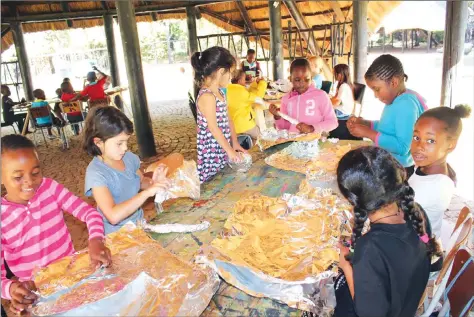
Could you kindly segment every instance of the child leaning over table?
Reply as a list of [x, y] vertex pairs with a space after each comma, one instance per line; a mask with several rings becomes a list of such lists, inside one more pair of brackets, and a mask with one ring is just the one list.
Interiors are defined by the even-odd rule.
[[[330, 100], [326, 93], [319, 89], [315, 88], [311, 76], [311, 68], [307, 59], [299, 58], [293, 61], [290, 67], [291, 81], [294, 89], [282, 98], [281, 105], [281, 109], [277, 108], [274, 104], [270, 105], [269, 111], [273, 114], [275, 121], [276, 128], [281, 130], [286, 128], [290, 132], [310, 133], [314, 132], [318, 133], [325, 132], [329, 132], [337, 128], [338, 122]], [[299, 121], [299, 124], [295, 125], [282, 118], [278, 113], [279, 111]]]
[[235, 127], [235, 132], [238, 134], [249, 134], [253, 139], [257, 139], [260, 134], [260, 131], [255, 122], [256, 115], [253, 109], [253, 104], [257, 98], [263, 98], [266, 92], [267, 82], [259, 78], [254, 81], [247, 90], [246, 85], [246, 80], [245, 82], [246, 75], [243, 70], [237, 70], [235, 73], [231, 84], [227, 86], [227, 97], [229, 113]]
[[[51, 179], [43, 177], [38, 155], [32, 142], [26, 137], [19, 135], [8, 135], [1, 138], [1, 161], [2, 181], [6, 190], [6, 195], [2, 197], [1, 208], [1, 292], [2, 298], [11, 300], [11, 308], [18, 313], [25, 310], [33, 304], [37, 297], [31, 292], [37, 289], [32, 279], [32, 272], [37, 267], [43, 267], [63, 257], [71, 255], [75, 252], [69, 233], [64, 220], [63, 210], [68, 212], [87, 224], [89, 236], [89, 253], [92, 265], [96, 266], [100, 264], [109, 265], [111, 261], [110, 251], [105, 246], [103, 241], [104, 235], [103, 223], [99, 213], [93, 208], [74, 195], [62, 185]], [[7, 279], [4, 260], [18, 280]]]

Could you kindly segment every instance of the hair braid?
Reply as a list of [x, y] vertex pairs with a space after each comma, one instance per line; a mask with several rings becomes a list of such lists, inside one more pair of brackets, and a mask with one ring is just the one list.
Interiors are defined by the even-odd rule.
[[[354, 210], [354, 222], [351, 240], [351, 249], [353, 250], [355, 247], [357, 239], [362, 235], [362, 232], [363, 228], [368, 216], [368, 214], [366, 210], [358, 206], [355, 206], [353, 212]], [[349, 254], [348, 259], [349, 260], [351, 259], [352, 255], [353, 254]]]
[[377, 79], [387, 81], [391, 80], [394, 77], [398, 77], [408, 79], [408, 76], [404, 72], [403, 66], [400, 60], [392, 55], [388, 54], [384, 54], [375, 59], [365, 74], [365, 78], [371, 80]]
[[427, 243], [427, 252], [429, 256], [438, 255], [436, 256], [441, 256], [441, 251], [439, 246], [431, 232], [429, 221], [420, 205], [414, 202], [414, 190], [405, 182], [402, 196], [400, 200], [400, 207], [404, 213], [406, 221], [411, 223], [414, 229], [420, 237], [427, 235], [429, 239]]

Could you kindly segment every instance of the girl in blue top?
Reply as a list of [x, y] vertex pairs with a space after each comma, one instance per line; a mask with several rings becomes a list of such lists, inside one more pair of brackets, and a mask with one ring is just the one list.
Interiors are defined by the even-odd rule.
[[350, 132], [353, 136], [369, 138], [378, 146], [387, 150], [406, 168], [409, 177], [414, 172], [414, 162], [410, 152], [410, 147], [415, 123], [420, 116], [427, 108], [425, 101], [419, 94], [405, 87], [405, 82], [409, 77], [404, 73], [403, 66], [399, 59], [389, 54], [385, 54], [376, 58], [365, 74], [365, 79], [368, 86], [374, 91], [375, 97], [386, 104], [380, 120], [374, 121], [370, 121], [355, 117], [351, 117], [348, 121], [348, 127]]
[[128, 150], [127, 142], [133, 132], [133, 124], [122, 112], [114, 107], [96, 107], [88, 114], [85, 125], [83, 146], [86, 152], [94, 157], [87, 168], [85, 180], [85, 196], [93, 196], [97, 204], [98, 210], [103, 215], [105, 233], [108, 234], [118, 230], [129, 221], [134, 223], [143, 218], [143, 211], [140, 206], [149, 198], [155, 195], [158, 191], [168, 189], [169, 181], [166, 177], [167, 168], [160, 166], [155, 170], [152, 179], [145, 177], [140, 170], [140, 158]]

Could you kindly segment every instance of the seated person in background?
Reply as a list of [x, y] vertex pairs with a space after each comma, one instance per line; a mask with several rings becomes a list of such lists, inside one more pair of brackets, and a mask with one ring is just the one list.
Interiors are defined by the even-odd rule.
[[345, 64], [339, 64], [334, 67], [334, 77], [337, 83], [335, 94], [331, 99], [332, 104], [335, 110], [336, 116], [338, 119], [338, 127], [330, 133], [330, 137], [346, 140], [362, 140], [362, 138], [358, 138], [351, 135], [347, 127], [347, 121], [353, 112], [355, 103], [353, 89], [354, 89], [349, 70], [349, 66]]
[[12, 123], [16, 122], [20, 133], [22, 132], [24, 126], [24, 122], [26, 118], [26, 113], [18, 114], [14, 114], [14, 106], [25, 102], [24, 98], [19, 102], [14, 102], [10, 97], [11, 93], [9, 87], [5, 85], [1, 85], [2, 103], [2, 107], [3, 119], [5, 123]]
[[247, 50], [247, 55], [246, 60], [244, 60], [241, 64], [241, 69], [245, 72], [246, 76], [246, 82], [252, 82], [255, 78], [260, 77], [261, 73], [261, 70], [259, 62], [257, 61], [255, 56], [256, 54], [255, 50], [251, 49]]
[[[33, 143], [26, 137], [19, 135], [8, 135], [1, 138], [1, 172], [2, 182], [5, 186], [6, 193], [1, 202], [1, 298], [11, 300], [11, 309], [20, 316], [21, 311], [26, 311], [33, 303], [37, 297], [33, 292], [36, 288], [33, 278], [33, 273], [36, 268], [44, 267], [57, 260], [73, 254], [75, 250], [62, 213], [67, 212], [87, 224], [89, 238], [88, 247], [91, 265], [96, 267], [102, 264], [108, 266], [111, 262], [110, 250], [104, 245], [104, 227], [102, 219], [98, 211], [87, 204], [53, 179], [43, 177], [39, 158]], [[19, 278], [14, 280], [7, 276], [6, 262], [12, 273]]]
[[264, 80], [257, 78], [255, 82], [253, 82], [247, 90], [246, 85], [246, 73], [242, 70], [237, 70], [232, 79], [232, 84], [227, 86], [227, 98], [229, 113], [234, 125], [237, 134], [249, 134], [253, 139], [257, 139], [260, 133], [259, 129], [256, 125], [255, 119], [256, 115], [253, 109], [253, 104], [257, 97], [261, 98], [265, 95], [267, 84]]
[[[318, 133], [333, 131], [337, 126], [338, 122], [330, 100], [326, 92], [315, 88], [311, 76], [311, 68], [307, 59], [301, 58], [297, 58], [291, 64], [290, 69], [291, 81], [293, 85], [293, 89], [281, 99], [281, 110], [272, 103], [269, 110], [274, 116], [276, 129], [285, 129], [290, 132], [309, 133], [313, 132]], [[299, 123], [296, 125], [280, 117], [279, 111], [284, 114], [296, 119]]]
[[317, 56], [313, 56], [308, 59], [310, 63], [312, 70], [313, 81], [316, 88], [321, 89], [324, 78], [322, 70], [324, 61], [321, 57]]
[[[80, 95], [84, 97], [88, 96], [90, 101], [101, 100], [106, 100], [107, 97], [104, 91], [104, 86], [106, 83], [108, 76], [99, 70], [94, 66], [93, 68], [95, 71], [89, 72], [87, 75], [87, 81], [89, 82], [84, 88]], [[95, 70], [100, 74], [98, 79]], [[77, 96], [75, 100], [79, 99]]]
[[[68, 82], [63, 82], [61, 85], [61, 89], [62, 93], [60, 97], [63, 102], [71, 102], [75, 99], [77, 95], [73, 90], [72, 85]], [[67, 118], [70, 124], [71, 123], [72, 124], [83, 121], [83, 117], [81, 112], [77, 112], [72, 112], [67, 114]], [[72, 129], [73, 129], [75, 135], [79, 135], [79, 126], [77, 125], [72, 125]]]
[[[56, 116], [53, 115], [36, 119], [36, 123], [39, 125], [44, 125], [51, 124], [55, 126], [61, 126], [65, 124], [65, 122], [60, 112], [58, 113], [54, 112]], [[46, 99], [44, 91], [40, 89], [35, 89], [33, 93], [35, 100], [31, 105], [32, 108], [42, 107], [46, 106], [51, 110], [49, 103], [45, 101]], [[53, 139], [56, 137], [52, 133], [52, 128], [48, 126], [48, 138]], [[58, 132], [59, 134], [59, 127]]]
[[453, 109], [446, 107], [439, 107], [428, 110], [420, 116], [415, 125], [413, 137], [411, 145], [411, 152], [416, 166], [415, 171], [408, 181], [409, 185], [414, 189], [415, 195], [415, 201], [422, 206], [431, 222], [433, 232], [437, 238], [441, 238], [442, 226], [444, 213], [448, 208], [455, 190], [455, 186], [456, 174], [447, 162], [447, 157], [455, 148], [462, 129], [462, 123], [461, 119], [469, 116], [471, 111], [469, 107], [465, 105], [458, 105]]

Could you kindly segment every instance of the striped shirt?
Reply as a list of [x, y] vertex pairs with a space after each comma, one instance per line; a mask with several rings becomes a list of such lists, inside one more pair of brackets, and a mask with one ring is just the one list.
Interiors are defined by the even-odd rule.
[[7, 299], [11, 299], [9, 290], [12, 281], [6, 278], [5, 260], [13, 273], [22, 281], [31, 279], [34, 269], [38, 267], [44, 267], [56, 260], [75, 252], [70, 235], [66, 226], [62, 210], [66, 211], [87, 224], [90, 239], [104, 237], [104, 233], [102, 217], [96, 210], [74, 195], [62, 185], [49, 178], [44, 178], [32, 199], [25, 205], [10, 202], [2, 197], [1, 212], [1, 297]]

